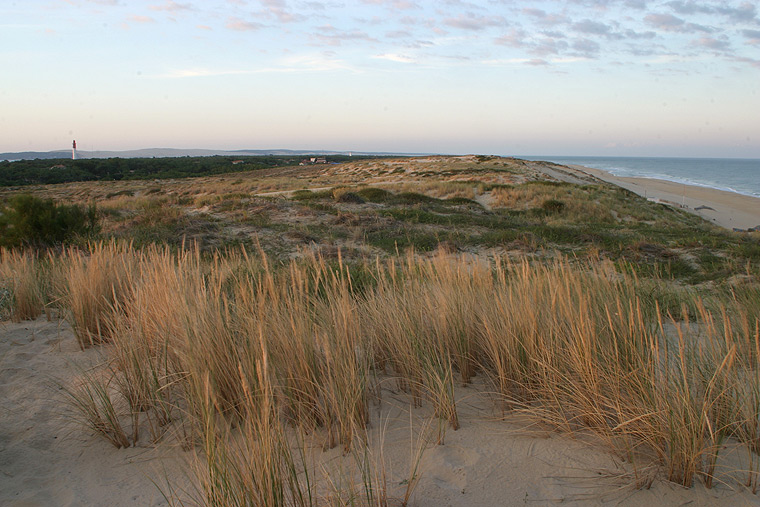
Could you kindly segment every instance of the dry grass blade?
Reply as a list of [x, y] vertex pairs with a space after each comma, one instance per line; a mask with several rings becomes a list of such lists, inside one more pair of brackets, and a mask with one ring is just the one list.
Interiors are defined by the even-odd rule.
[[73, 387], [61, 386], [74, 413], [76, 419], [80, 420], [89, 428], [102, 436], [117, 448], [130, 447], [130, 442], [126, 432], [120, 421], [121, 412], [115, 406], [111, 388], [112, 377], [105, 377], [97, 373], [89, 372], [82, 372], [82, 381], [80, 385]]

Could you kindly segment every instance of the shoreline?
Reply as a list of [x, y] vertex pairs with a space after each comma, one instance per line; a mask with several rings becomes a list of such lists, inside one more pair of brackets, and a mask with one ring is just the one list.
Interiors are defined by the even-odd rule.
[[679, 208], [699, 216], [711, 223], [730, 230], [745, 230], [760, 226], [760, 198], [734, 192], [652, 178], [630, 177], [620, 177], [603, 170], [577, 165], [565, 165], [574, 172], [593, 177], [626, 189], [650, 200]]

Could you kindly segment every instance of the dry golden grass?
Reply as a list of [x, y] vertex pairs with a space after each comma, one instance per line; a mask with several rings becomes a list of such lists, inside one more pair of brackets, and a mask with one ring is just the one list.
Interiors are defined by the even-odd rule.
[[467, 181], [447, 181], [443, 182], [437, 181], [429, 182], [410, 182], [394, 184], [384, 187], [385, 188], [400, 192], [416, 192], [440, 199], [459, 198], [474, 199], [483, 193], [483, 184], [477, 181], [473, 182]]
[[[650, 286], [616, 271], [610, 262], [571, 263], [563, 258], [545, 264], [516, 263], [447, 256], [392, 258], [362, 267], [372, 278], [357, 289], [347, 266], [314, 256], [273, 268], [264, 256], [230, 252], [203, 258], [197, 251], [156, 248], [137, 251], [110, 243], [93, 245], [89, 252], [67, 250], [58, 261], [65, 267], [64, 301], [81, 346], [113, 341], [114, 376], [106, 382], [95, 376], [71, 397], [86, 423], [121, 447], [141, 440], [139, 428], [146, 423], [152, 440], [163, 438], [169, 426], [179, 427], [186, 444], [199, 449], [200, 486], [207, 504], [248, 503], [274, 505], [314, 504], [315, 480], [304, 465], [298, 434], [322, 435], [325, 448], [341, 445], [344, 454], [366, 451], [368, 407], [379, 391], [378, 382], [392, 380], [418, 404], [429, 403], [440, 422], [437, 443], [444, 444], [446, 423], [455, 431], [460, 424], [454, 387], [480, 373], [488, 379], [501, 409], [519, 411], [568, 433], [593, 432], [634, 465], [634, 474], [657, 466], [667, 479], [689, 487], [698, 478], [711, 487], [720, 453], [728, 440], [746, 448], [750, 464], [745, 484], [758, 488], [757, 450], [760, 446], [760, 339], [757, 298], [740, 295], [708, 305], [696, 298], [686, 301], [696, 317], [663, 314]], [[378, 472], [361, 472], [373, 482], [371, 503], [383, 504]], [[114, 412], [124, 401], [129, 424]]]
[[521, 211], [532, 209], [541, 209], [546, 202], [552, 200], [562, 202], [562, 213], [553, 219], [549, 218], [548, 223], [559, 221], [570, 223], [584, 223], [591, 222], [610, 223], [616, 221], [611, 211], [614, 207], [607, 197], [603, 203], [596, 198], [590, 198], [586, 190], [594, 187], [581, 187], [573, 185], [537, 184], [496, 188], [491, 193], [491, 203], [494, 208], [503, 208]]
[[31, 251], [19, 251], [0, 248], [0, 319], [6, 311], [12, 321], [17, 322], [36, 318], [42, 313], [44, 304], [44, 291], [41, 273], [42, 268], [36, 256]]
[[93, 244], [87, 253], [72, 248], [63, 253], [60, 261], [63, 265], [61, 284], [57, 290], [63, 305], [66, 309], [77, 339], [82, 348], [98, 343], [110, 340], [113, 329], [112, 307], [120, 301], [125, 293], [127, 281], [134, 267], [129, 264], [134, 260], [130, 245], [120, 245], [113, 242]]

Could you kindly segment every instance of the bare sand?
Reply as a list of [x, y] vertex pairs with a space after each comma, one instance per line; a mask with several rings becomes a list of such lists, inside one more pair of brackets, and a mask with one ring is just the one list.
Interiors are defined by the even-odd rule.
[[760, 226], [760, 198], [745, 195], [732, 192], [697, 186], [687, 185], [658, 179], [619, 177], [602, 170], [574, 165], [568, 167], [574, 171], [585, 175], [589, 175], [629, 190], [649, 199], [678, 207], [695, 214], [719, 226], [729, 229], [747, 229]]
[[[0, 322], [0, 506], [78, 506], [82, 505], [141, 506], [168, 504], [155, 484], [168, 476], [177, 487], [192, 491], [192, 454], [167, 443], [141, 445], [119, 450], [68, 418], [59, 386], [74, 383], [82, 370], [102, 362], [102, 350], [80, 351], [69, 326], [63, 321], [47, 321], [44, 316], [34, 321], [21, 323]], [[426, 439], [417, 474], [419, 481], [409, 504], [423, 507], [446, 506], [545, 505], [553, 504], [649, 506], [656, 505], [727, 506], [759, 505], [760, 499], [741, 485], [744, 453], [734, 452], [729, 444], [721, 454], [716, 487], [707, 490], [699, 481], [690, 490], [671, 483], [649, 471], [638, 471], [643, 476], [651, 475], [651, 487], [636, 489], [632, 467], [596, 442], [562, 435], [548, 429], [533, 427], [515, 416], [504, 419], [477, 382], [456, 392], [461, 428], [457, 431], [447, 430], [443, 446]], [[424, 423], [431, 420], [429, 407], [412, 407], [407, 396], [394, 390], [392, 381], [383, 388], [382, 404], [373, 406], [368, 438], [375, 458], [385, 463], [392, 505], [400, 505], [420, 436], [435, 434], [438, 428]], [[330, 473], [333, 478], [353, 464], [354, 456], [342, 456], [339, 447], [324, 452], [318, 444], [310, 448], [319, 473]], [[180, 494], [186, 505], [195, 505], [192, 494]]]
[[64, 321], [49, 321], [43, 316], [36, 320], [19, 323], [0, 322], [0, 506], [65, 506], [106, 505], [112, 506], [167, 505], [161, 493], [151, 480], [161, 480], [164, 468], [183, 484], [182, 456], [173, 449], [142, 446], [119, 450], [88, 432], [77, 422], [71, 419], [61, 385], [73, 385], [82, 370], [101, 364], [104, 358], [100, 349], [81, 351], [68, 324]]

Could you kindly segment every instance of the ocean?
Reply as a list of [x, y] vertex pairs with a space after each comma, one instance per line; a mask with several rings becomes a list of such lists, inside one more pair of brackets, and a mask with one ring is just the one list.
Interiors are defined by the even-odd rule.
[[616, 176], [660, 179], [681, 183], [731, 191], [760, 198], [760, 159], [681, 158], [652, 158], [553, 156], [517, 156], [524, 159], [548, 161], [563, 164], [581, 165], [607, 171]]

